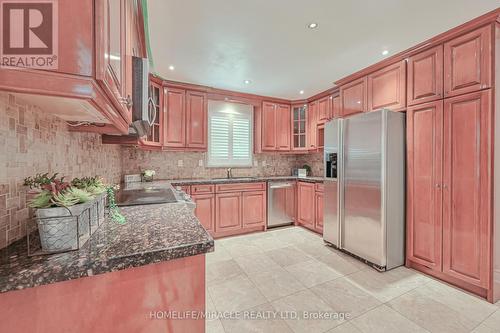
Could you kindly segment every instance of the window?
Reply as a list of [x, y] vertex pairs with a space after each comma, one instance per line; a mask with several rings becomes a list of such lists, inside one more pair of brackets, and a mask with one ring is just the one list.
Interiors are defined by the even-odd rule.
[[253, 138], [253, 107], [249, 105], [219, 101], [209, 101], [208, 106], [208, 150], [207, 165], [210, 167], [252, 167]]

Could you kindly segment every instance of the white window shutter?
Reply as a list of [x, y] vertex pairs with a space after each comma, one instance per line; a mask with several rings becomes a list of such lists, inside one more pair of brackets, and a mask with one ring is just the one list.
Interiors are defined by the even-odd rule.
[[253, 137], [253, 107], [249, 105], [216, 101], [209, 101], [208, 115], [209, 121], [209, 138], [207, 164], [210, 167], [252, 167]]

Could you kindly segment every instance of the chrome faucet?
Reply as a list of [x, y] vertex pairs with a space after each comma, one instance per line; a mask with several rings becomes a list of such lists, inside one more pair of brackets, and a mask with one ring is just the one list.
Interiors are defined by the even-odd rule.
[[228, 180], [230, 178], [232, 178], [232, 168], [227, 168], [227, 176]]

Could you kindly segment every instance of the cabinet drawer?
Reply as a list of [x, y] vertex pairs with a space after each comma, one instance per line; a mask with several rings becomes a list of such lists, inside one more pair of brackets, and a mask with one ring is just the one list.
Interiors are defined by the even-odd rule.
[[265, 183], [261, 182], [259, 183], [242, 183], [226, 184], [222, 184], [216, 185], [216, 191], [217, 193], [242, 191], [254, 191], [265, 190], [266, 186], [265, 187]]
[[315, 186], [315, 190], [319, 192], [324, 192], [324, 184], [322, 183], [316, 183]]
[[214, 191], [214, 185], [192, 185], [191, 188], [191, 194], [195, 195], [196, 194], [200, 194], [213, 193]]

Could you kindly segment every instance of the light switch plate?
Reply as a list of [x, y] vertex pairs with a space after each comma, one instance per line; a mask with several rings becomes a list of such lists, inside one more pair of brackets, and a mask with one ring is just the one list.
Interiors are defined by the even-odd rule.
[[258, 167], [258, 162], [256, 159], [253, 163], [254, 167]]
[[204, 164], [202, 159], [200, 159], [199, 162], [199, 166], [202, 167], [203, 167]]
[[264, 159], [261, 163], [262, 167], [265, 167], [267, 164], [265, 160]]
[[178, 164], [177, 162], [178, 166], [178, 167], [182, 167], [183, 165], [183, 160], [178, 160]]

